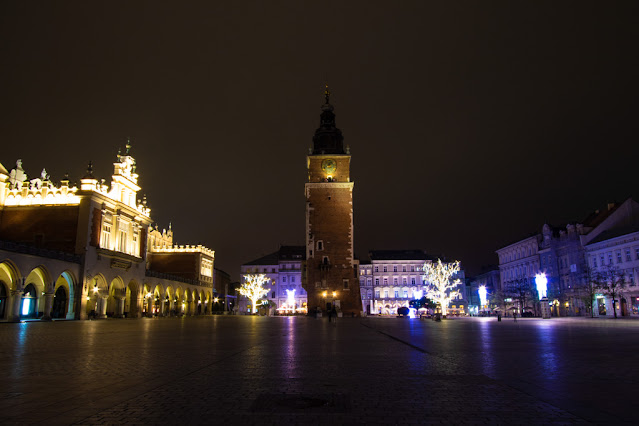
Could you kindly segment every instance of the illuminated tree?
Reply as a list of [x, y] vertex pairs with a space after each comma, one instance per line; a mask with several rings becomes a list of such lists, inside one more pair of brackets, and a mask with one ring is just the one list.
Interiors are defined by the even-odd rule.
[[451, 263], [442, 263], [440, 258], [436, 264], [430, 263], [425, 263], [423, 269], [425, 277], [427, 281], [427, 290], [426, 297], [441, 305], [442, 316], [445, 316], [448, 304], [453, 299], [458, 297], [459, 293], [455, 288], [461, 283], [460, 279], [453, 279], [453, 276], [460, 271], [460, 262], [456, 261]]
[[268, 293], [269, 290], [263, 287], [263, 284], [267, 283], [271, 280], [263, 274], [257, 274], [253, 275], [244, 275], [244, 282], [239, 289], [239, 293], [244, 296], [250, 299], [252, 304], [252, 313], [256, 313], [257, 311], [256, 305], [258, 300]]

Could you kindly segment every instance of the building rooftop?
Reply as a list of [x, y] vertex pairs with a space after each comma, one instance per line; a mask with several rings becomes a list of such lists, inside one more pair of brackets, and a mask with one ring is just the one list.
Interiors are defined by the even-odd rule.
[[369, 252], [369, 256], [371, 261], [380, 260], [436, 260], [434, 257], [429, 255], [423, 250], [413, 249], [415, 250], [373, 250]]

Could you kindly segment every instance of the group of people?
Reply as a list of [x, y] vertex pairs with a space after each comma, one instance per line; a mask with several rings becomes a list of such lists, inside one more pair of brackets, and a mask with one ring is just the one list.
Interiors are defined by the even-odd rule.
[[332, 322], [336, 322], [337, 320], [337, 311], [335, 307], [333, 305], [332, 309], [328, 310], [328, 315], [329, 323]]

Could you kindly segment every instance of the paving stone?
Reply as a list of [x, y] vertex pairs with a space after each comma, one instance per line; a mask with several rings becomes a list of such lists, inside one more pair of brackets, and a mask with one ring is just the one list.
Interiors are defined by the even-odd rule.
[[0, 400], [4, 424], [185, 424], [189, 423], [270, 424], [564, 424], [633, 422], [632, 400], [639, 378], [634, 355], [639, 348], [639, 321], [621, 321], [581, 319], [520, 320], [516, 323], [485, 318], [455, 319], [437, 322], [391, 318], [342, 319], [335, 325], [310, 317], [223, 317], [0, 324], [0, 356], [3, 387]]

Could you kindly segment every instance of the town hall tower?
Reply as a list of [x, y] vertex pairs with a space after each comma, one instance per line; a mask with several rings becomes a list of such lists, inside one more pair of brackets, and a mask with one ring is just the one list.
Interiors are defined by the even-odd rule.
[[350, 177], [350, 150], [344, 147], [342, 132], [336, 127], [334, 109], [330, 102], [330, 94], [327, 87], [325, 94], [326, 101], [322, 108], [320, 127], [316, 130], [307, 160], [308, 179], [305, 185], [306, 207], [306, 259], [304, 275], [304, 287], [308, 294], [308, 313], [318, 309], [324, 312], [333, 307], [347, 315], [360, 315], [362, 310], [358, 274], [358, 264], [354, 258], [353, 223], [353, 183]]

